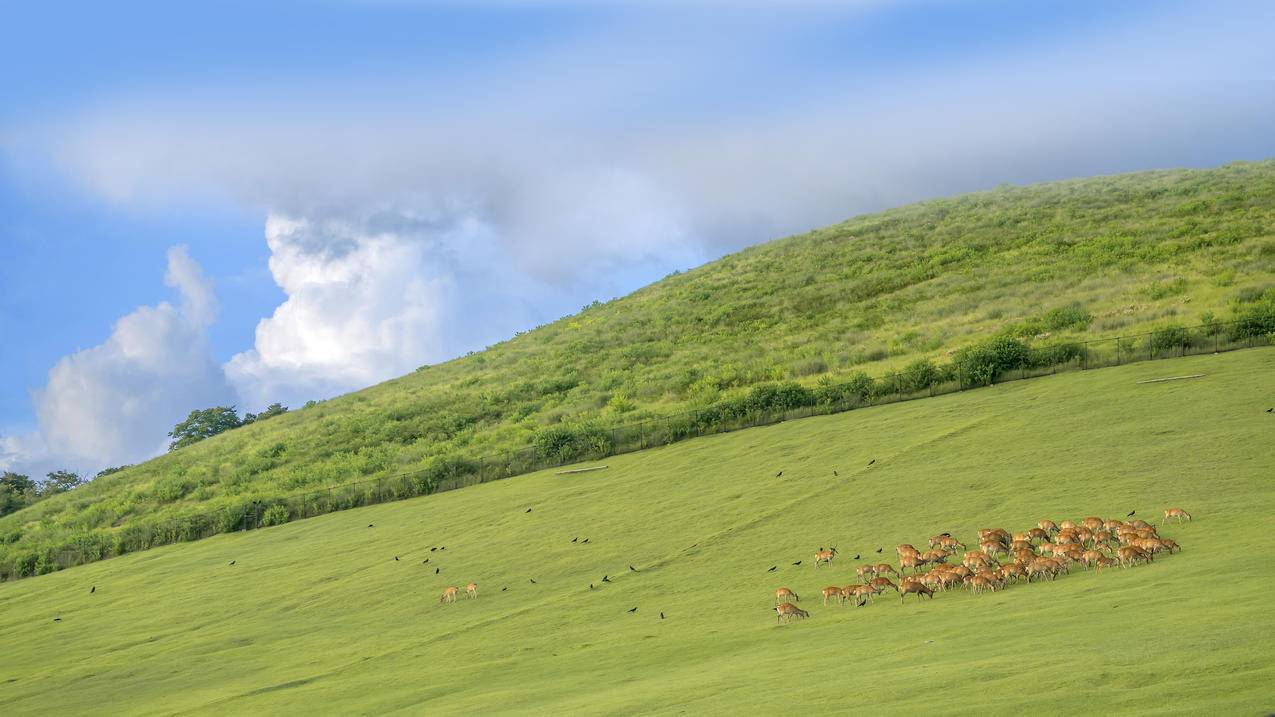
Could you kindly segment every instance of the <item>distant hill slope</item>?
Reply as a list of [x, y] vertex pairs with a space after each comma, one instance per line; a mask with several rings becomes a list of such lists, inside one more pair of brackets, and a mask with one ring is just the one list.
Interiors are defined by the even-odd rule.
[[1202, 170], [1168, 170], [1013, 187], [918, 203], [744, 250], [453, 361], [228, 433], [109, 476], [0, 520], [0, 574], [51, 571], [54, 550], [80, 545], [107, 555], [118, 551], [122, 533], [177, 516], [204, 514], [232, 529], [251, 502], [419, 467], [463, 470], [465, 458], [526, 446], [551, 426], [629, 422], [709, 403], [765, 382], [795, 379], [809, 385], [861, 371], [877, 376], [923, 357], [944, 361], [954, 350], [1001, 332], [1037, 340], [1137, 332], [1163, 326], [1229, 318], [1259, 301], [1274, 305], [1275, 257], [1275, 160]]
[[[1272, 710], [1272, 576], [1263, 560], [1275, 547], [1275, 452], [1269, 449], [1275, 414], [1268, 414], [1275, 347], [1088, 371], [707, 437], [607, 459], [609, 470], [562, 477], [550, 470], [466, 489], [153, 550], [0, 586], [1, 715], [251, 715], [306, 714], [445, 715], [813, 715], [867, 712], [876, 715], [1262, 715]], [[865, 561], [897, 563], [894, 547], [947, 531], [972, 546], [980, 527], [1024, 531], [1041, 519], [1124, 518], [1133, 510], [1183, 548], [1148, 565], [1095, 572], [1075, 565], [1068, 575], [978, 595], [956, 589], [922, 602], [887, 592], [862, 608], [821, 604], [821, 588], [858, 582], [854, 569]], [[778, 626], [772, 609], [779, 586], [794, 589], [811, 619]], [[841, 551], [830, 567], [813, 567], [812, 553], [833, 544]], [[1179, 506], [1194, 514], [1191, 522], [1164, 524], [1162, 510]], [[457, 604], [439, 605], [440, 592], [454, 584], [463, 591]], [[1142, 379], [1207, 373], [1197, 380], [1139, 384]], [[462, 594], [470, 580], [478, 583], [478, 599]]]

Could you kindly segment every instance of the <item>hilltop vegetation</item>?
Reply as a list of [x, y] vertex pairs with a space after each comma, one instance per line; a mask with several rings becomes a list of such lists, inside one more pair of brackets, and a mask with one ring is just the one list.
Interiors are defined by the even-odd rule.
[[[0, 586], [0, 630], [5, 646], [0, 714], [75, 714], [819, 714], [866, 710], [882, 714], [1263, 714], [1271, 709], [1272, 576], [1261, 563], [1275, 546], [1271, 399], [1275, 349], [1264, 348], [1082, 372], [701, 438], [607, 459], [608, 470], [562, 477], [547, 471], [465, 489], [153, 550]], [[1023, 530], [1040, 520], [1135, 514], [1159, 524], [1162, 509], [1187, 508], [1194, 521], [1159, 526], [1183, 551], [1133, 569], [1069, 575], [992, 594], [944, 593], [922, 603], [888, 594], [861, 609], [820, 605], [820, 588], [856, 582], [854, 554], [894, 562], [894, 546], [946, 531], [970, 544], [980, 527]], [[777, 627], [771, 607], [781, 585], [796, 590], [811, 619]], [[439, 606], [440, 591], [478, 582], [479, 599]], [[841, 552], [830, 568], [810, 566], [813, 551], [832, 544]], [[1193, 374], [1199, 379], [1138, 384], [1148, 378]]]
[[[780, 390], [879, 390], [863, 382], [897, 373], [914, 382], [941, 381], [963, 357], [998, 346], [1020, 354], [1045, 343], [1154, 330], [1171, 346], [1181, 326], [1247, 317], [1246, 331], [1270, 334], [1275, 325], [1275, 160], [1203, 170], [1158, 171], [995, 190], [914, 204], [748, 249], [526, 333], [477, 353], [348, 395], [237, 429], [103, 478], [0, 519], [0, 576], [53, 571], [58, 551], [69, 549], [105, 556], [154, 544], [155, 525], [177, 518], [233, 529], [257, 501], [420, 468], [424, 488], [472, 469], [474, 457], [534, 446], [543, 453], [586, 444], [604, 427], [729, 402], [761, 391], [781, 402]], [[179, 529], [164, 539], [183, 539]]]

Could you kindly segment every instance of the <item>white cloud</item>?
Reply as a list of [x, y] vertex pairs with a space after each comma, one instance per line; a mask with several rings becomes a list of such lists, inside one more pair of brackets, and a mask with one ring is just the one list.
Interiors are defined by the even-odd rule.
[[33, 393], [39, 432], [0, 439], [0, 464], [16, 469], [37, 470], [51, 465], [89, 471], [109, 465], [136, 462], [156, 455], [166, 449], [166, 433], [192, 409], [235, 402], [221, 368], [210, 355], [206, 331], [218, 311], [211, 284], [183, 247], [170, 248], [165, 283], [180, 293], [179, 307], [166, 302], [139, 308], [118, 320], [104, 343], [64, 357], [49, 371], [47, 386]]

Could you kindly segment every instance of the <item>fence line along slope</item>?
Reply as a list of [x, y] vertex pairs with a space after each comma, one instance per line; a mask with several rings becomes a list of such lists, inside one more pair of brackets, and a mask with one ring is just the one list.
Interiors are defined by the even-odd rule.
[[737, 399], [762, 386], [792, 381], [811, 389], [897, 374], [936, 379], [932, 369], [950, 364], [957, 350], [1001, 337], [1034, 346], [1096, 336], [1123, 334], [1240, 319], [1266, 335], [1275, 325], [1275, 160], [1202, 170], [1157, 171], [996, 190], [910, 205], [745, 250], [524, 334], [480, 352], [370, 388], [235, 430], [103, 478], [0, 519], [0, 564], [9, 575], [53, 570], [60, 550], [112, 556], [136, 536], [179, 519], [232, 531], [263, 502], [358, 480], [415, 472], [432, 486], [473, 473], [475, 457], [534, 447], [543, 457], [581, 455], [597, 431]]
[[[571, 476], [543, 473], [135, 554], [0, 586], [0, 632], [6, 644], [0, 711], [6, 715], [104, 713], [376, 713], [643, 714], [843, 711], [848, 699], [886, 714], [1259, 714], [1270, 709], [1271, 579], [1253, 561], [1275, 549], [1268, 517], [1275, 509], [1272, 394], [1275, 349], [1266, 348], [1081, 372], [700, 438], [607, 459], [608, 470]], [[854, 569], [865, 560], [895, 563], [894, 547], [946, 531], [970, 545], [980, 528], [1026, 529], [1041, 520], [1088, 517], [1152, 520], [1182, 551], [1127, 570], [1085, 571], [981, 595], [954, 589], [922, 603], [889, 595], [860, 608], [821, 605], [821, 588], [858, 582]], [[778, 587], [791, 587], [811, 619], [776, 626], [773, 598]], [[1164, 524], [1159, 516], [1168, 506], [1188, 509], [1193, 521]], [[831, 566], [812, 566], [814, 551], [834, 545], [840, 550]], [[462, 591], [456, 604], [439, 604], [444, 587]], [[1145, 379], [1195, 374], [1203, 378], [1155, 383]], [[476, 600], [463, 596], [470, 580], [479, 585]]]

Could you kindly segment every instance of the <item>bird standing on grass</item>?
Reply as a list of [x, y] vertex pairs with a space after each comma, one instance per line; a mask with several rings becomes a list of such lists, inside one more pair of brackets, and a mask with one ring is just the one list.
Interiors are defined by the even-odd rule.
[[665, 619], [665, 616], [663, 612], [660, 612], [660, 618], [661, 620]]
[[529, 513], [532, 512], [532, 508], [530, 507], [526, 509], [525, 513]]
[[631, 564], [627, 567], [629, 567], [630, 571], [636, 572], [636, 569]]
[[791, 564], [794, 566], [797, 566], [801, 565], [802, 561], [800, 560], [799, 560]]
[[855, 560], [859, 560], [860, 559], [860, 555], [858, 554], [856, 554], [853, 559]]
[[875, 552], [879, 554], [882, 552], [883, 548], [881, 548], [879, 547]]
[[537, 584], [535, 580], [533, 579], [529, 579], [529, 582], [532, 584]]
[[439, 574], [441, 569], [436, 567], [435, 572], [436, 575]]
[[636, 606], [626, 611], [630, 613], [634, 613], [637, 611], [638, 607], [637, 608]]
[[877, 460], [873, 459], [867, 464], [869, 466], [873, 465], [876, 461]]
[[835, 468], [833, 471], [834, 477], [838, 477], [839, 475], [838, 471]]
[[1128, 513], [1126, 517], [1132, 517], [1136, 514], [1136, 510], [1133, 510]]
[[783, 473], [783, 472], [781, 469], [775, 476], [776, 478], [781, 477], [782, 477]]
[[91, 594], [95, 593], [96, 588], [94, 587], [96, 586], [92, 586], [90, 592]]
[[773, 566], [767, 570], [768, 573], [773, 572], [777, 570], [777, 566]]
[[609, 583], [610, 581], [608, 576], [606, 575], [604, 575], [603, 579], [602, 577], [602, 582], [606, 582]]
[[234, 566], [236, 562], [236, 560], [231, 560], [233, 561], [230, 561], [229, 565]]

